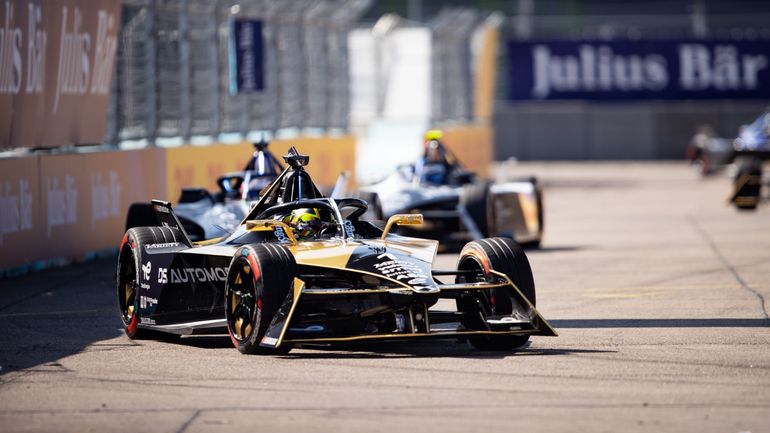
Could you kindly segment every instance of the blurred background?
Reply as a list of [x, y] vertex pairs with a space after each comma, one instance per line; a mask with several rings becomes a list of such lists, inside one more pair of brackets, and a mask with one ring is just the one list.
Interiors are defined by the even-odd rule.
[[266, 138], [277, 155], [294, 144], [314, 158], [310, 169], [318, 183], [330, 185], [346, 169], [360, 185], [376, 181], [421, 154], [423, 132], [435, 126], [444, 129], [446, 143], [468, 167], [485, 175], [496, 160], [643, 160], [682, 159], [698, 125], [709, 124], [718, 136], [734, 138], [741, 124], [750, 123], [770, 102], [770, 3], [758, 1], [454, 0], [240, 0], [13, 0], [0, 5], [0, 257], [0, 268], [11, 273], [91, 256], [117, 245], [129, 203], [156, 198], [175, 200], [183, 186], [212, 187], [220, 174], [241, 169], [251, 155], [251, 142]]

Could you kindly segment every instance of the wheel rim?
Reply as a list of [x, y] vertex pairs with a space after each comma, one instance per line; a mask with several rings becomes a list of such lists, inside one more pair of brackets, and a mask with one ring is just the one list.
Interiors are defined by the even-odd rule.
[[255, 271], [250, 262], [244, 258], [239, 258], [233, 266], [233, 271], [228, 278], [228, 290], [226, 301], [227, 320], [229, 333], [237, 343], [247, 341], [257, 326], [258, 313], [262, 308], [261, 298], [257, 296], [260, 279], [255, 278]]
[[130, 248], [125, 248], [122, 257], [127, 257], [122, 261], [121, 272], [119, 277], [118, 294], [121, 311], [121, 315], [125, 325], [129, 326], [136, 320], [136, 305], [138, 286], [136, 279], [136, 272], [134, 256]]
[[[478, 292], [478, 307], [483, 317], [508, 314], [512, 311], [510, 306], [512, 297], [511, 291], [504, 288], [494, 288], [496, 289], [482, 290]], [[485, 282], [484, 271], [484, 267], [475, 256], [468, 256], [463, 258], [458, 267], [459, 270], [474, 270], [478, 272], [475, 277], [461, 276], [462, 282], [470, 283], [479, 282]]]

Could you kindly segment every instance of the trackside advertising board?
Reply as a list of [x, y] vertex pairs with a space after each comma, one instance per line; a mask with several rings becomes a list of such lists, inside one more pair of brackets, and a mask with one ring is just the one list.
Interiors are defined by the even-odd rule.
[[770, 99], [770, 40], [695, 40], [689, 41], [647, 40], [638, 41], [512, 41], [508, 44], [509, 68], [509, 88], [508, 95], [510, 100], [558, 100], [562, 99], [615, 100], [663, 99], [668, 100], [701, 99]]
[[[100, 152], [37, 154], [20, 157], [0, 158], [0, 278], [27, 269], [80, 260], [99, 252], [116, 248], [124, 232], [127, 210], [132, 203], [149, 201], [154, 198], [177, 202], [182, 187], [203, 187], [216, 192], [216, 179], [227, 172], [242, 170], [254, 150], [252, 143], [244, 142], [237, 144], [224, 144]], [[334, 137], [299, 137], [271, 142], [270, 148], [276, 156], [284, 155], [293, 144], [312, 158], [308, 171], [317, 183], [324, 186], [333, 186], [342, 170], [354, 171], [356, 144], [353, 136]]]
[[0, 148], [33, 147], [52, 147], [70, 144], [101, 143], [104, 139], [113, 68], [120, 24], [121, 0], [1, 0], [0, 5]]

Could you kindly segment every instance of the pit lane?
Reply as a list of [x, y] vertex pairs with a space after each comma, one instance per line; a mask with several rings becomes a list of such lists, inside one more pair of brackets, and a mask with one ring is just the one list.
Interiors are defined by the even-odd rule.
[[[725, 202], [731, 186], [723, 176], [703, 180], [679, 163], [575, 164], [516, 164], [499, 170], [503, 176], [538, 174], [546, 188], [546, 233], [542, 249], [528, 251], [538, 290], [538, 308], [560, 333], [557, 338], [533, 337], [529, 347], [514, 353], [479, 352], [466, 343], [443, 341], [349, 345], [342, 348], [296, 349], [282, 357], [241, 356], [225, 337], [184, 338], [180, 342], [130, 341], [122, 334], [113, 291], [113, 258], [29, 275], [0, 282], [0, 431], [291, 431], [424, 431], [461, 432], [488, 430], [567, 431], [679, 431], [720, 432], [765, 431], [770, 420], [770, 333], [766, 299], [770, 298], [770, 206], [751, 213], [739, 212]], [[436, 268], [452, 268], [457, 256], [444, 253], [437, 258]]]

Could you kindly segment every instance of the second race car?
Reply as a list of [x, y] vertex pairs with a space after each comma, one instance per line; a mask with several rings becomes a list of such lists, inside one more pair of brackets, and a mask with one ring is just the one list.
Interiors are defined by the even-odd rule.
[[[260, 191], [276, 179], [284, 168], [268, 149], [268, 143], [264, 140], [254, 143], [255, 152], [243, 171], [228, 173], [216, 180], [220, 191], [212, 193], [203, 188], [183, 188], [174, 211], [193, 242], [225, 235], [233, 231], [248, 212], [250, 204], [259, 198]], [[133, 203], [129, 208], [126, 220], [126, 229], [155, 224], [155, 216], [151, 203]]]
[[742, 127], [738, 137], [734, 140], [733, 149], [733, 156], [736, 167], [736, 171], [733, 182], [734, 188], [729, 200], [739, 209], [746, 210], [756, 209], [762, 199], [763, 175], [763, 164], [770, 159], [770, 109], [768, 109], [750, 124]]
[[[419, 213], [424, 215], [426, 222], [415, 230], [422, 236], [451, 241], [464, 241], [492, 236], [503, 236], [512, 238], [521, 244], [538, 247], [542, 239], [544, 226], [543, 189], [535, 177], [500, 183], [483, 181], [474, 173], [466, 170], [449, 149], [443, 145], [441, 131], [431, 130], [426, 135], [424, 155], [416, 164], [401, 166], [395, 173], [379, 183], [361, 187], [357, 195], [373, 204], [372, 219], [385, 219], [395, 214], [408, 213]], [[405, 233], [414, 234], [410, 227]]]

